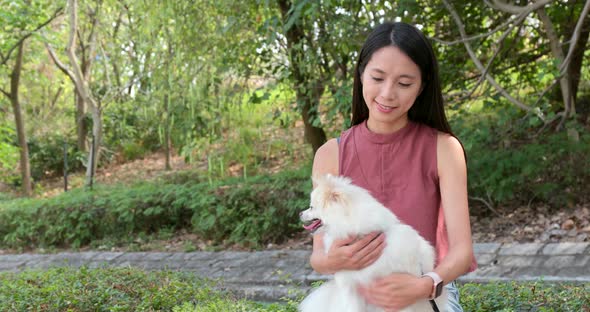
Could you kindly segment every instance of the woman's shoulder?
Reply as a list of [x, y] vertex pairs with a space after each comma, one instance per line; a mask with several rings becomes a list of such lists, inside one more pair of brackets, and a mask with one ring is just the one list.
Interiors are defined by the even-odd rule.
[[338, 141], [337, 137], [329, 140], [320, 147], [318, 149], [315, 154], [313, 166], [313, 175], [324, 174], [329, 174], [338, 175], [338, 156], [339, 150]]
[[441, 131], [437, 131], [437, 157], [440, 164], [448, 164], [446, 165], [455, 164], [465, 164], [466, 161], [464, 149], [460, 141], [454, 136], [450, 134]]
[[461, 152], [463, 155], [463, 147], [459, 140], [454, 136], [448, 133], [436, 130], [437, 140], [438, 149], [444, 152]]

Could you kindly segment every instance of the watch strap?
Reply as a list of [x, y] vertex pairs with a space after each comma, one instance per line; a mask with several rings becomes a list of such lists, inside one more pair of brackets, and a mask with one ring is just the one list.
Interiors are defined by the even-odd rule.
[[433, 288], [429, 299], [433, 299], [439, 297], [442, 292], [443, 281], [441, 277], [435, 272], [430, 272], [423, 274], [422, 277], [427, 276], [429, 276], [433, 281]]

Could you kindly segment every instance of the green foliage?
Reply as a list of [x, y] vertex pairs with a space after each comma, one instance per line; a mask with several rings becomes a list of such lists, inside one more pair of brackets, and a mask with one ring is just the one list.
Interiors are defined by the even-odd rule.
[[461, 303], [464, 310], [477, 312], [492, 311], [514, 312], [521, 311], [570, 312], [586, 311], [590, 306], [590, 284], [586, 283], [581, 284], [559, 283], [548, 283], [541, 281], [533, 282], [495, 282], [483, 284], [468, 283], [460, 286], [460, 293]]
[[47, 134], [43, 137], [34, 137], [30, 138], [28, 143], [29, 151], [29, 156], [31, 167], [31, 175], [34, 180], [39, 180], [43, 178], [63, 175], [64, 169], [64, 154], [67, 153], [68, 168], [68, 172], [74, 172], [83, 168], [83, 164], [85, 160], [86, 155], [78, 150], [75, 139], [69, 137], [65, 137], [58, 134]]
[[493, 113], [485, 106], [478, 112], [479, 116], [459, 113], [453, 117], [452, 123], [458, 136], [464, 145], [468, 159], [469, 191], [471, 196], [482, 198], [494, 204], [503, 204], [513, 200], [525, 202], [535, 199], [557, 206], [571, 201], [585, 192], [585, 186], [590, 179], [590, 168], [587, 161], [587, 156], [590, 151], [590, 135], [581, 127], [574, 123], [568, 126], [580, 133], [579, 142], [569, 137], [567, 131], [538, 133], [538, 117], [524, 114], [513, 109], [504, 108], [504, 114]]
[[270, 162], [279, 160], [283, 166], [292, 165], [292, 161], [295, 157], [297, 147], [291, 143], [297, 139], [292, 133], [292, 128], [298, 118], [295, 112], [291, 110], [290, 104], [294, 94], [283, 84], [276, 85], [271, 83], [243, 97], [240, 103], [229, 107], [220, 118], [220, 126], [223, 136], [216, 134], [197, 138], [189, 139], [190, 143], [183, 146], [180, 152], [187, 162], [207, 161], [207, 176], [210, 181], [226, 178], [231, 175], [240, 175], [245, 178], [255, 175], [260, 174], [259, 168], [266, 167]]
[[201, 304], [207, 304], [211, 302], [233, 302], [232, 298], [212, 290], [213, 283], [199, 279], [192, 274], [187, 274], [175, 272], [146, 272], [130, 268], [115, 268], [93, 269], [83, 267], [79, 269], [65, 268], [50, 269], [44, 272], [38, 271], [26, 271], [18, 274], [10, 273], [0, 273], [0, 310], [5, 311], [170, 311], [175, 307], [188, 302], [197, 302]]
[[14, 143], [14, 138], [16, 138], [15, 131], [11, 128], [3, 124], [0, 124], [0, 181], [9, 184], [14, 184], [18, 181], [20, 181], [20, 177], [18, 173], [15, 169], [17, 166], [18, 161], [19, 149]]
[[244, 300], [209, 300], [208, 301], [196, 304], [192, 303], [185, 303], [181, 306], [175, 307], [172, 312], [249, 312], [297, 312], [297, 303], [292, 301], [283, 304], [277, 303], [267, 304]]
[[267, 243], [278, 243], [290, 237], [300, 229], [297, 214], [307, 205], [310, 186], [308, 168], [298, 171], [282, 173], [270, 176], [257, 176], [246, 180], [235, 178], [210, 184], [206, 182], [180, 185], [156, 182], [127, 186], [96, 187], [92, 190], [76, 189], [49, 199], [11, 200], [0, 202], [0, 245], [13, 248], [70, 246], [75, 247], [85, 246], [106, 239], [119, 243], [127, 243], [147, 234], [185, 229], [198, 234], [203, 238], [213, 240], [216, 244], [235, 243], [255, 248]]
[[193, 215], [192, 222], [194, 231], [202, 236], [218, 241], [225, 240], [229, 243], [238, 243], [252, 247], [257, 247], [264, 243], [279, 242], [300, 230], [297, 215], [307, 205], [308, 199], [306, 195], [311, 188], [307, 169], [296, 172], [287, 172], [272, 176], [257, 176], [245, 182], [225, 183], [217, 187], [213, 196], [200, 198], [202, 208]]
[[72, 268], [52, 268], [45, 271], [27, 271], [19, 273], [0, 273], [0, 310], [10, 312], [15, 311], [175, 311], [179, 312], [198, 311], [225, 312], [243, 311], [296, 312], [296, 302], [286, 301], [282, 303], [266, 304], [247, 301], [215, 290], [216, 283], [198, 277], [191, 273], [172, 272], [166, 271], [147, 272], [132, 268], [103, 268], [93, 269], [82, 267], [78, 269]]
[[[43, 271], [26, 271], [18, 273], [0, 272], [0, 311], [135, 311], [218, 312], [250, 311], [267, 312], [296, 312], [299, 299], [284, 299], [277, 303], [260, 303], [238, 298], [216, 290], [216, 283], [185, 272], [159, 271], [148, 272], [133, 268], [53, 268]], [[590, 284], [550, 283], [542, 281], [533, 282], [494, 282], [481, 284], [467, 283], [460, 286], [461, 303], [465, 311], [483, 312], [492, 311], [514, 312], [521, 311], [571, 312], [586, 311], [590, 304]]]

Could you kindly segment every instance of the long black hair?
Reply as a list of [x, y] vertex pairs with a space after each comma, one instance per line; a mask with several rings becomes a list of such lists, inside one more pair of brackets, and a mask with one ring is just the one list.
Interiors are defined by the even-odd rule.
[[401, 22], [388, 22], [377, 26], [368, 36], [360, 52], [354, 74], [351, 126], [357, 125], [368, 119], [369, 113], [367, 106], [363, 97], [361, 77], [367, 64], [375, 51], [387, 46], [395, 46], [408, 56], [420, 69], [423, 89], [408, 112], [409, 120], [425, 124], [440, 131], [453, 135], [444, 111], [442, 94], [439, 77], [438, 64], [431, 43], [422, 32], [412, 25]]

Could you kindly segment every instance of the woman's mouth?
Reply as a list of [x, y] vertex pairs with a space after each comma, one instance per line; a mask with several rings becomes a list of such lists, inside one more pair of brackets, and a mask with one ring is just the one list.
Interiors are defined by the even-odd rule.
[[393, 111], [396, 107], [388, 106], [381, 104], [377, 102], [375, 102], [377, 109], [381, 112], [385, 113], [389, 113]]

